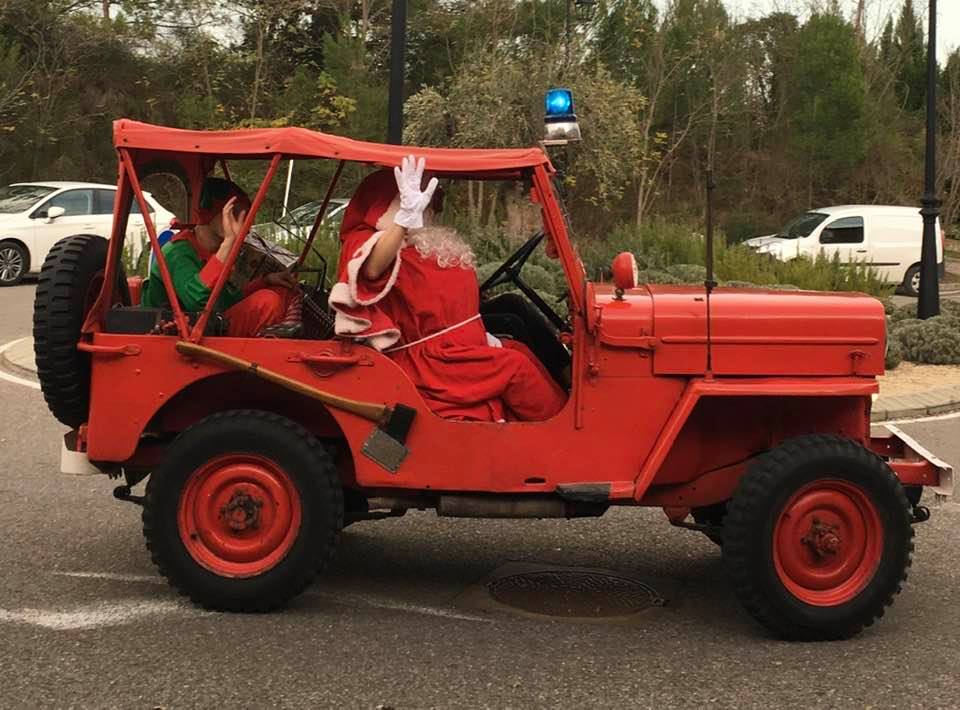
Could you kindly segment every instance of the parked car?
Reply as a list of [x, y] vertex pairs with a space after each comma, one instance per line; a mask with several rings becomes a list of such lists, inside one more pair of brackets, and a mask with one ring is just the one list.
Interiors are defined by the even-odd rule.
[[[274, 221], [263, 222], [252, 227], [253, 231], [266, 238], [276, 241], [283, 241], [292, 237], [301, 241], [308, 237], [317, 215], [322, 205], [322, 199], [305, 203], [295, 208], [282, 217]], [[338, 226], [350, 200], [343, 198], [332, 198], [330, 202], [323, 220], [323, 225]]]
[[[18, 284], [27, 273], [38, 273], [49, 250], [64, 237], [81, 234], [97, 235], [106, 238], [110, 235], [116, 186], [92, 183], [51, 181], [47, 182], [15, 183], [0, 189], [0, 287]], [[175, 215], [162, 207], [149, 193], [143, 193], [151, 207], [155, 222], [160, 225], [167, 225]], [[144, 221], [138, 205], [133, 202], [126, 232], [131, 237], [144, 231]]]
[[[882, 205], [844, 205], [818, 209], [802, 214], [776, 234], [749, 239], [745, 243], [759, 252], [768, 254], [785, 261], [803, 256], [814, 258], [821, 252], [831, 259], [836, 253], [843, 262], [863, 262], [874, 267], [880, 276], [890, 283], [900, 285], [907, 294], [916, 296], [919, 289], [920, 265], [923, 225], [920, 208]], [[945, 268], [943, 254], [944, 233], [938, 219], [937, 261], [942, 276]]]
[[[188, 131], [119, 120], [113, 140], [123, 165], [140, 167], [145, 179], [156, 150], [178, 164], [195, 194], [209, 166], [237, 159], [271, 161], [259, 194], [265, 194], [283, 158], [312, 159], [396, 167], [408, 152], [421, 156], [434, 174], [453, 180], [510, 181], [525, 187], [542, 212], [537, 231], [478, 287], [478, 300], [503, 285], [513, 286], [540, 311], [572, 358], [565, 408], [546, 421], [464, 422], [437, 416], [397, 361], [374, 347], [331, 335], [244, 338], [223, 336], [213, 310], [185, 313], [169, 278], [164, 285], [171, 309], [144, 308], [118, 287], [124, 234], [117, 226], [112, 240], [74, 235], [55, 245], [43, 267], [34, 304], [35, 351], [41, 388], [53, 415], [70, 429], [62, 443], [61, 470], [124, 478], [114, 497], [143, 505], [143, 531], [153, 560], [172, 585], [206, 608], [263, 612], [284, 605], [326, 567], [344, 524], [395, 517], [411, 509], [434, 509], [444, 517], [595, 518], [615, 506], [660, 507], [671, 524], [701, 532], [719, 543], [736, 594], [750, 613], [780, 637], [805, 640], [849, 638], [881, 617], [903, 585], [913, 554], [913, 525], [931, 516], [920, 503], [924, 489], [943, 498], [952, 494], [952, 469], [893, 426], [884, 438], [872, 432], [869, 412], [884, 366], [886, 335], [883, 304], [865, 295], [716, 288], [708, 306], [703, 287], [640, 284], [634, 255], [624, 252], [612, 262], [613, 282], [590, 282], [572, 241], [551, 162], [543, 149], [454, 150], [378, 145], [292, 128], [263, 129], [253, 142], [245, 131]], [[561, 313], [524, 281], [523, 266], [548, 239], [563, 269], [568, 305]], [[121, 195], [139, 188], [126, 171], [119, 171]], [[212, 285], [213, 303], [231, 274], [223, 268]], [[227, 262], [233, 264], [243, 245], [238, 239]], [[144, 497], [131, 491], [146, 479]]]

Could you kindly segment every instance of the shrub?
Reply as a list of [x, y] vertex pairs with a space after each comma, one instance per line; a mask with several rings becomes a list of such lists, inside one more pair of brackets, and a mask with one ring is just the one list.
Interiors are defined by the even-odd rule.
[[897, 339], [891, 338], [889, 340], [885, 361], [885, 368], [888, 370], [892, 370], [899, 366], [903, 359], [903, 352], [900, 343]]
[[677, 264], [666, 267], [666, 272], [677, 279], [682, 283], [694, 284], [695, 283], [703, 283], [706, 279], [707, 274], [704, 266], [697, 264]]
[[916, 363], [929, 364], [960, 364], [960, 318], [942, 315], [925, 320], [906, 319], [893, 323], [890, 328], [890, 339], [898, 344], [902, 352], [903, 359]]

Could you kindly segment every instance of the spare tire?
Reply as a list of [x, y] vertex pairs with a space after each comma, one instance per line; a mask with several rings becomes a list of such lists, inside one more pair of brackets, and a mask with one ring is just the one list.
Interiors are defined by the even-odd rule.
[[[83, 324], [102, 287], [108, 244], [106, 239], [93, 235], [76, 235], [60, 239], [48, 253], [40, 272], [34, 302], [33, 335], [37, 372], [44, 397], [53, 416], [67, 426], [75, 428], [87, 421], [90, 395], [90, 355], [77, 349]], [[121, 301], [127, 302], [124, 273], [121, 267], [117, 286]]]

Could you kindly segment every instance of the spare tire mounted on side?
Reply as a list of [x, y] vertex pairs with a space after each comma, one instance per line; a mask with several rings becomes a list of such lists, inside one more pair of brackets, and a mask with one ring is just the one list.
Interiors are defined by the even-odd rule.
[[[48, 253], [41, 270], [35, 295], [33, 336], [38, 377], [44, 397], [53, 415], [62, 423], [76, 428], [87, 420], [90, 394], [90, 355], [77, 349], [83, 324], [102, 287], [108, 246], [107, 239], [94, 235], [75, 235], [60, 240]], [[121, 269], [118, 275], [117, 291], [123, 303], [128, 303], [125, 277]]]

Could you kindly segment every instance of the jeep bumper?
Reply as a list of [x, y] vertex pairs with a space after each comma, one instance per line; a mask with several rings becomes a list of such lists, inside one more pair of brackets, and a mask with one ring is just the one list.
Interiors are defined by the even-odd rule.
[[954, 495], [953, 467], [927, 450], [914, 439], [894, 425], [884, 425], [890, 436], [871, 437], [871, 449], [886, 460], [904, 485], [929, 487], [939, 499]]

